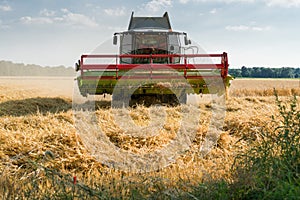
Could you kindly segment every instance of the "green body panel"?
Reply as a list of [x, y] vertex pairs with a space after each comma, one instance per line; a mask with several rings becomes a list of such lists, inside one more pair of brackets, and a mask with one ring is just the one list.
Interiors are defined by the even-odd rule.
[[[189, 90], [187, 93], [204, 94], [211, 93], [208, 88], [212, 89], [213, 86], [206, 86], [205, 78], [201, 79], [184, 79], [184, 71], [174, 71], [176, 70], [168, 71], [162, 71], [164, 70], [156, 71], [136, 71], [132, 74], [125, 70], [121, 70], [123, 71], [118, 71], [118, 76], [138, 76], [141, 78], [137, 79], [132, 78], [124, 80], [125, 79], [118, 80], [116, 77], [116, 71], [85, 71], [83, 76], [93, 77], [93, 79], [86, 79], [81, 76], [77, 77], [79, 89], [82, 95], [85, 96], [88, 94], [94, 94], [98, 95], [107, 94], [112, 94], [116, 86], [117, 87], [124, 91], [128, 88], [137, 87], [133, 94], [149, 95], [156, 94], [171, 94], [174, 92], [179, 92], [183, 90], [188, 84], [188, 88], [192, 88], [192, 91]], [[211, 71], [207, 71], [204, 70], [200, 71], [188, 71], [186, 75], [193, 76], [220, 76], [219, 70]], [[223, 81], [225, 88], [230, 86], [230, 82], [233, 78], [231, 76], [227, 76]], [[151, 79], [150, 77], [152, 72], [152, 76], [160, 76], [162, 75], [167, 78], [162, 79]], [[183, 79], [176, 79], [168, 78], [167, 79], [168, 75], [172, 76], [177, 75]], [[109, 79], [99, 79], [105, 77], [107, 76], [112, 77]], [[185, 83], [185, 86], [178, 83]], [[206, 78], [209, 79], [217, 79], [215, 78]], [[171, 90], [168, 88], [172, 88]]]

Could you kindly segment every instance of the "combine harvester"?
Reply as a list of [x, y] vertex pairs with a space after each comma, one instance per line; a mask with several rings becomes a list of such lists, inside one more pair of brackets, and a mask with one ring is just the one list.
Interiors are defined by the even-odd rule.
[[[113, 44], [118, 46], [119, 54], [100, 54], [82, 55], [80, 60], [76, 63], [77, 79], [79, 90], [82, 96], [112, 94], [112, 107], [127, 106], [134, 103], [128, 103], [133, 101], [148, 100], [163, 103], [173, 104], [186, 103], [188, 94], [213, 94], [226, 95], [232, 77], [228, 75], [228, 60], [227, 53], [215, 54], [198, 54], [199, 48], [192, 45], [185, 32], [177, 32], [172, 30], [167, 11], [162, 17], [134, 17], [132, 12], [128, 30], [123, 32], [115, 33], [113, 39]], [[110, 58], [110, 63], [104, 62]]]

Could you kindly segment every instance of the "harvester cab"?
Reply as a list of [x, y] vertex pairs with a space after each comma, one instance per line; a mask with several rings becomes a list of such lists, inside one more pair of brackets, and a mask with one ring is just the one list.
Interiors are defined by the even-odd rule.
[[[185, 50], [184, 46], [188, 46], [192, 42], [187, 38], [187, 34], [183, 32], [176, 32], [172, 30], [168, 14], [167, 12], [161, 17], [134, 17], [132, 13], [128, 29], [128, 31], [117, 33], [114, 34], [113, 43], [116, 46], [120, 40], [119, 50], [120, 48], [120, 54], [143, 55], [152, 55], [156, 54], [165, 55], [170, 55], [181, 54]], [[121, 63], [128, 64], [145, 64], [150, 62], [149, 58], [132, 58], [129, 57], [125, 58], [121, 58]], [[179, 63], [180, 60], [179, 57], [174, 58], [170, 57], [161, 57], [153, 59], [153, 63], [169, 64], [173, 63]]]
[[[79, 90], [82, 96], [93, 95], [112, 94], [114, 105], [118, 106], [120, 101], [122, 105], [129, 105], [129, 101], [149, 98], [153, 101], [157, 101], [161, 103], [186, 103], [188, 94], [220, 93], [220, 86], [225, 92], [229, 85], [231, 78], [228, 74], [228, 62], [227, 53], [217, 54], [199, 54], [197, 45], [192, 45], [185, 32], [181, 32], [173, 31], [170, 22], [167, 11], [162, 17], [134, 17], [132, 13], [127, 31], [115, 33], [113, 37], [113, 45], [117, 45], [119, 51], [117, 55], [100, 54], [82, 55], [80, 60], [76, 65], [76, 71], [80, 72], [77, 79]], [[113, 63], [101, 63], [98, 59], [114, 59]], [[88, 59], [97, 59], [97, 63], [91, 63], [85, 61]], [[211, 62], [210, 59], [217, 59], [217, 62]]]

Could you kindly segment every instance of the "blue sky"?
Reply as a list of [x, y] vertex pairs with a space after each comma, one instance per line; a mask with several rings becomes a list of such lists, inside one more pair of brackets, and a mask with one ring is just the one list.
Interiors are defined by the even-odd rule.
[[300, 0], [139, 0], [125, 1], [118, 0], [114, 1], [104, 0], [63, 0], [0, 0], [0, 60], [7, 60], [29, 64], [37, 64], [45, 66], [55, 66], [59, 65], [72, 66], [82, 53], [89, 53], [104, 41], [111, 39], [114, 32], [125, 30], [128, 26], [130, 15], [133, 10], [136, 16], [161, 16], [164, 12], [168, 11], [173, 29], [187, 32], [192, 40], [197, 42], [207, 53], [217, 53], [228, 52], [231, 68], [246, 66], [251, 67], [255, 66], [278, 67], [286, 66], [293, 67], [300, 67]]

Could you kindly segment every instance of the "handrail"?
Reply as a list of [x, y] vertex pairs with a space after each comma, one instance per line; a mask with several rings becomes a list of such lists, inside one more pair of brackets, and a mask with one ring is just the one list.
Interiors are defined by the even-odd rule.
[[[221, 76], [224, 80], [228, 75], [228, 66], [229, 68], [227, 53], [223, 51], [223, 54], [149, 54], [141, 54], [137, 55], [133, 54], [123, 54], [119, 55], [107, 54], [100, 54], [82, 55], [80, 65], [81, 72], [81, 76], [84, 77], [84, 70], [115, 70], [116, 74], [116, 79], [120, 78], [119, 77], [118, 72], [120, 70], [129, 70], [138, 67], [142, 69], [151, 69], [150, 75], [152, 79], [152, 69], [165, 69], [170, 68], [180, 70], [184, 70], [184, 77], [187, 78], [192, 77], [187, 75], [187, 71], [193, 69], [221, 69]], [[191, 64], [187, 63], [187, 58], [210, 58], [208, 57], [214, 58], [218, 57], [221, 58], [221, 62], [216, 64]], [[118, 58], [150, 58], [149, 63], [145, 64], [118, 64]], [[86, 58], [115, 58], [115, 64], [85, 64], [84, 62]], [[184, 64], [164, 64], [152, 63], [155, 58], [184, 58]]]
[[226, 58], [227, 57], [227, 53], [224, 53], [222, 54], [137, 54], [139, 55], [135, 54], [98, 54], [85, 54], [80, 57], [83, 58], [165, 58], [182, 57], [190, 58], [195, 57], [222, 57], [226, 54]]

